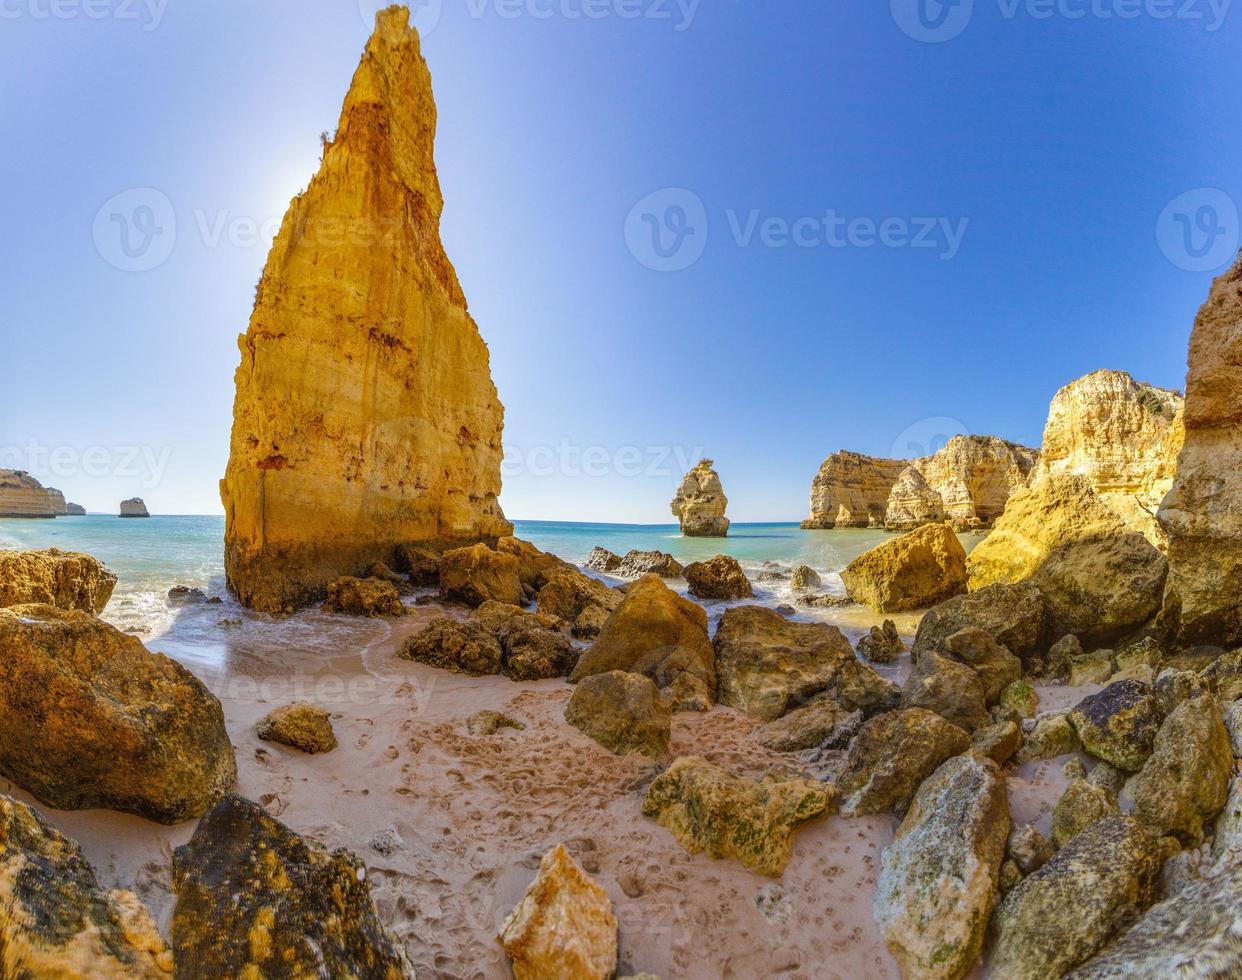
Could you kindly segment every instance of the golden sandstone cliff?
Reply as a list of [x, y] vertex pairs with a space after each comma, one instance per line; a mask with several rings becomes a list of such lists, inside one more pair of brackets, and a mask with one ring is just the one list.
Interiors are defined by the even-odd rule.
[[1099, 370], [1076, 380], [1057, 391], [1050, 405], [1039, 463], [1034, 476], [1084, 476], [1096, 494], [1126, 522], [1158, 546], [1163, 546], [1163, 537], [1154, 515], [1172, 484], [1183, 436], [1183, 399], [1179, 393], [1138, 382], [1124, 371]]
[[801, 526], [810, 529], [842, 527], [886, 527], [891, 530], [910, 530], [923, 524], [947, 520], [960, 529], [988, 527], [1001, 514], [1010, 495], [1025, 484], [1039, 454], [1033, 450], [992, 436], [954, 436], [935, 455], [907, 461], [876, 458], [843, 450], [826, 458], [811, 486], [811, 515]]
[[671, 511], [678, 518], [681, 531], [685, 536], [704, 537], [720, 537], [727, 536], [730, 521], [725, 515], [728, 502], [712, 460], [703, 459], [685, 475], [671, 503]]
[[226, 569], [230, 586], [244, 603], [261, 611], [285, 611], [320, 597], [330, 579], [358, 572], [374, 561], [392, 562], [400, 544], [449, 545], [497, 538], [512, 531], [498, 506], [503, 410], [489, 371], [489, 356], [438, 234], [443, 201], [432, 157], [436, 115], [428, 72], [406, 9], [382, 10], [344, 102], [336, 137], [325, 144], [321, 169], [287, 212], [261, 278], [249, 330], [241, 339], [230, 455], [221, 493], [226, 513]]
[[1162, 503], [1157, 517], [1168, 536], [1169, 572], [1165, 605], [1180, 609], [1180, 639], [1183, 644], [1207, 642], [1228, 646], [1242, 642], [1242, 463], [1242, 283], [1242, 255], [1231, 269], [1217, 278], [1196, 319], [1189, 344], [1185, 410], [1185, 436], [1172, 489]]

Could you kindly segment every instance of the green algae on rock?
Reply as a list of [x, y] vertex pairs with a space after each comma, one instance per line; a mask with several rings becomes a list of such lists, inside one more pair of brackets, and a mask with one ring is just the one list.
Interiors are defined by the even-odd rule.
[[651, 783], [641, 810], [672, 833], [689, 853], [705, 852], [714, 859], [733, 858], [763, 875], [781, 876], [792, 855], [794, 829], [798, 824], [829, 811], [836, 798], [832, 787], [814, 780], [770, 773], [757, 782], [737, 777], [697, 756], [682, 756]]
[[384, 930], [374, 907], [365, 867], [346, 849], [331, 852], [291, 831], [256, 804], [229, 794], [203, 817], [189, 843], [176, 849], [173, 859], [173, 881], [176, 897], [171, 926], [171, 938], [179, 979], [216, 980], [221, 977], [278, 976], [294, 977], [345, 976], [366, 980], [401, 980], [414, 976], [402, 947]]

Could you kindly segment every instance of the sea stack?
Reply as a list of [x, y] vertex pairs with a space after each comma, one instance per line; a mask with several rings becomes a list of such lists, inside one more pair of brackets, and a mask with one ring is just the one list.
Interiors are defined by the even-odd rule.
[[1185, 437], [1172, 487], [1161, 505], [1157, 516], [1168, 537], [1169, 573], [1166, 591], [1166, 608], [1180, 610], [1179, 640], [1183, 646], [1206, 642], [1231, 648], [1242, 641], [1242, 606], [1237, 599], [1242, 588], [1242, 375], [1237, 366], [1242, 359], [1242, 259], [1240, 255], [1232, 268], [1215, 280], [1208, 298], [1197, 315], [1190, 340], [1185, 405]]
[[123, 518], [149, 518], [150, 515], [143, 500], [140, 498], [134, 497], [121, 502], [119, 516]]
[[704, 459], [686, 474], [671, 503], [672, 513], [678, 517], [681, 531], [685, 536], [700, 537], [727, 537], [730, 522], [725, 513], [728, 502], [712, 460]]
[[438, 233], [443, 202], [433, 159], [436, 114], [429, 73], [405, 7], [382, 10], [343, 105], [336, 135], [325, 142], [320, 170], [290, 206], [266, 263], [248, 331], [241, 339], [230, 456], [220, 490], [226, 514], [225, 562], [229, 585], [246, 606], [269, 612], [286, 612], [322, 597], [329, 581], [365, 570], [376, 561], [394, 565], [399, 545], [417, 544], [437, 548], [494, 540], [513, 531], [500, 509], [503, 409], [490, 374], [489, 356]]

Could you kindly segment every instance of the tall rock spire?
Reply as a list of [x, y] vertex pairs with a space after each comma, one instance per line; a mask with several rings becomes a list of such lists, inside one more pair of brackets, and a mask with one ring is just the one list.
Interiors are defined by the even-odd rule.
[[448, 545], [495, 538], [512, 531], [499, 506], [503, 410], [490, 374], [488, 353], [438, 234], [443, 203], [433, 159], [436, 113], [428, 70], [406, 8], [394, 6], [380, 12], [343, 106], [336, 135], [325, 143], [321, 166], [306, 191], [293, 200], [268, 257], [248, 330], [240, 340], [230, 459], [220, 490], [226, 513], [226, 568], [229, 584], [244, 604], [263, 611], [287, 611], [318, 598], [333, 577], [361, 572], [371, 561], [392, 561], [400, 544]]

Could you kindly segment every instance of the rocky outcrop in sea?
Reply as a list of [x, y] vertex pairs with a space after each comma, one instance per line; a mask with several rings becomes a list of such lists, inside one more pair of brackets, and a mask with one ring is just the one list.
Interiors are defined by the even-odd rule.
[[686, 474], [671, 503], [672, 514], [678, 518], [682, 534], [691, 537], [723, 537], [727, 535], [730, 522], [725, 514], [728, 502], [712, 460], [704, 459]]
[[0, 518], [54, 518], [57, 514], [57, 507], [50, 493], [40, 482], [25, 471], [15, 470], [0, 470]]
[[321, 169], [289, 207], [260, 282], [249, 329], [241, 339], [230, 458], [220, 490], [226, 514], [226, 570], [230, 586], [245, 605], [267, 612], [283, 612], [322, 598], [329, 582], [343, 575], [356, 575], [377, 560], [395, 566], [398, 546], [419, 543], [441, 546], [496, 539], [512, 531], [498, 504], [503, 410], [490, 374], [488, 353], [439, 236], [443, 200], [433, 158], [436, 112], [429, 73], [405, 7], [382, 10], [343, 105], [334, 139], [325, 141]]

